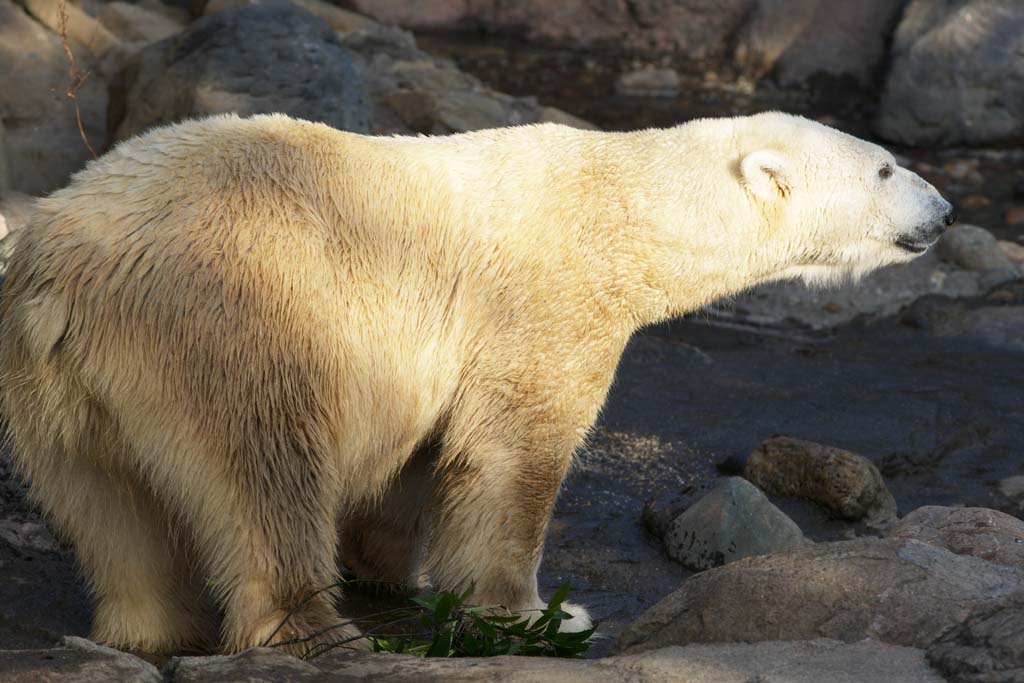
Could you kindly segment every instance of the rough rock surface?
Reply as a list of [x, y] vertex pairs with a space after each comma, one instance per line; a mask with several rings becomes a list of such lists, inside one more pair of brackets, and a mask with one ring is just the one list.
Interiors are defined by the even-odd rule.
[[182, 30], [183, 24], [159, 12], [140, 5], [118, 0], [113, 0], [102, 5], [97, 16], [98, 20], [112, 33], [123, 41], [136, 42], [151, 42], [167, 38]]
[[851, 644], [822, 639], [809, 641], [745, 644], [697, 645], [667, 648], [637, 655], [586, 661], [561, 660], [544, 658], [424, 659], [398, 655], [335, 653], [304, 662], [272, 650], [251, 650], [229, 658], [187, 658], [175, 660], [165, 671], [167, 683], [264, 683], [289, 681], [315, 683], [355, 683], [359, 681], [379, 681], [383, 683], [536, 683], [618, 683], [625, 680], [648, 681], [652, 683], [679, 681], [684, 674], [686, 683], [782, 683], [864, 683], [889, 680], [904, 683], [942, 683], [942, 679], [925, 664], [921, 651], [867, 640]]
[[102, 57], [119, 45], [120, 41], [99, 21], [87, 13], [84, 9], [73, 3], [62, 3], [58, 0], [18, 0], [21, 5], [40, 22], [55, 33], [59, 33], [62, 19], [61, 14], [63, 9], [66, 33], [69, 40], [88, 51], [93, 57]]
[[935, 247], [909, 264], [884, 268], [857, 282], [826, 289], [812, 288], [800, 282], [786, 281], [765, 285], [715, 306], [716, 314], [734, 319], [761, 324], [773, 324], [793, 320], [817, 329], [826, 329], [850, 322], [858, 316], [878, 317], [893, 314], [922, 297], [933, 294], [954, 297], [974, 297], [1011, 277], [1006, 270], [966, 270], [955, 263], [945, 262]]
[[775, 437], [763, 441], [750, 455], [742, 470], [743, 476], [765, 491], [775, 495], [803, 498], [821, 505], [843, 518], [853, 520], [865, 519], [871, 525], [882, 525], [895, 520], [897, 512], [896, 503], [876, 466], [860, 455], [834, 447], [789, 437]]
[[911, 538], [944, 548], [958, 554], [971, 555], [999, 564], [1015, 567], [1024, 567], [1024, 521], [1011, 515], [995, 510], [984, 508], [955, 508], [939, 506], [925, 506], [915, 510], [904, 517], [887, 532], [887, 536], [893, 538]]
[[948, 631], [927, 649], [927, 658], [930, 664], [944, 675], [950, 683], [1019, 683], [1024, 680], [1024, 600], [1017, 599], [984, 612], [974, 615]]
[[895, 142], [912, 145], [981, 145], [1024, 141], [1024, 5], [1017, 0], [913, 0], [907, 8], [895, 34], [891, 55], [891, 64], [881, 101], [876, 128], [880, 135]]
[[746, 557], [790, 550], [806, 543], [799, 527], [780, 510], [771, 503], [757, 487], [738, 477], [729, 477], [720, 482], [713, 490], [684, 512], [671, 523], [663, 540], [667, 554], [688, 568], [699, 571], [732, 562]]
[[726, 71], [739, 70], [739, 75], [756, 79], [773, 71], [784, 84], [796, 82], [818, 73], [849, 76], [866, 85], [872, 82], [899, 14], [900, 3], [884, 0], [840, 4], [827, 0], [728, 0], [720, 3], [703, 0], [678, 0], [670, 3], [657, 0], [602, 1], [588, 0], [503, 2], [499, 0], [429, 0], [413, 3], [396, 0], [349, 0], [352, 6], [385, 22], [421, 29], [482, 28], [487, 31], [519, 35], [536, 42], [582, 47], [611, 44], [631, 50], [669, 52], [683, 60]]
[[1004, 279], [1012, 279], [1019, 275], [1018, 267], [1002, 248], [996, 238], [988, 231], [983, 228], [968, 224], [961, 224], [950, 229], [938, 243], [937, 248], [940, 257], [966, 270], [975, 271], [1001, 271], [1005, 273]]
[[632, 653], [668, 646], [698, 642], [752, 642], [826, 637], [852, 642], [868, 637], [899, 645], [927, 646], [944, 632], [975, 612], [1003, 604], [1014, 595], [1024, 594], [1024, 569], [1001, 566], [975, 557], [959, 555], [919, 541], [900, 539], [863, 539], [852, 541], [818, 544], [783, 554], [753, 557], [700, 573], [685, 580], [679, 589], [646, 612], [620, 635], [619, 648]]
[[431, 56], [418, 48], [412, 35], [397, 28], [373, 25], [344, 34], [342, 43], [361, 58], [362, 71], [370, 96], [374, 103], [373, 128], [374, 133], [408, 133], [441, 134], [464, 132], [479, 129], [550, 121], [583, 128], [594, 128], [590, 124], [554, 108], [540, 106], [534, 97], [513, 97], [488, 88], [476, 78], [459, 70], [451, 61]]
[[351, 0], [350, 4], [356, 9], [387, 23], [395, 23], [412, 28], [450, 28], [464, 26], [481, 26], [493, 31], [523, 33], [530, 40], [586, 45], [612, 43], [634, 49], [674, 50], [695, 59], [723, 55], [730, 38], [742, 24], [757, 0], [725, 0], [718, 2], [703, 0], [678, 0], [671, 2], [644, 0], [601, 2], [586, 0], [503, 2], [499, 0], [427, 0], [411, 3], [400, 0]]
[[[107, 104], [106, 84], [100, 74], [92, 73], [78, 90], [75, 102], [64, 96], [70, 86], [67, 59], [58, 37], [9, 0], [0, 0], [0, 119], [5, 127], [4, 146], [10, 185], [13, 189], [35, 195], [46, 193], [66, 184], [71, 173], [82, 167], [92, 156], [81, 137], [76, 120], [75, 103], [79, 106], [86, 135], [98, 154], [103, 151], [106, 138], [104, 120]], [[84, 71], [95, 71], [95, 65], [84, 50], [75, 47], [79, 66]]]
[[162, 683], [164, 679], [154, 666], [132, 655], [96, 644], [86, 639], [70, 636], [65, 638], [60, 647], [35, 650], [0, 650], [0, 679], [5, 683], [115, 683]]
[[756, 79], [772, 71], [782, 85], [799, 83], [818, 73], [851, 77], [864, 86], [873, 84], [879, 66], [886, 54], [886, 40], [891, 34], [900, 15], [901, 3], [890, 0], [870, 0], [858, 2], [835, 2], [826, 0], [759, 0], [749, 22], [740, 35], [735, 52], [735, 57], [747, 77]]
[[976, 342], [983, 345], [1017, 351], [1024, 351], [1024, 279], [1005, 283], [989, 293], [984, 304], [980, 305], [977, 301], [969, 303], [957, 301], [952, 302], [940, 297], [924, 297], [913, 303], [902, 317], [905, 324], [922, 329], [937, 337], [958, 337]]
[[197, 20], [179, 35], [146, 47], [135, 56], [112, 83], [109, 122], [119, 140], [141, 132], [150, 127], [190, 117], [229, 112], [247, 115], [259, 113], [279, 112], [361, 133], [370, 130], [370, 112], [361, 78], [352, 56], [328, 25], [310, 13], [290, 4], [231, 8]]

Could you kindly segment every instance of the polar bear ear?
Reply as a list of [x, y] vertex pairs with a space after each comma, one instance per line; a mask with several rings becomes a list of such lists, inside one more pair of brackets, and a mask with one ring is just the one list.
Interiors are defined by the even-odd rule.
[[750, 153], [743, 158], [740, 168], [743, 181], [751, 193], [763, 200], [770, 201], [775, 201], [788, 198], [792, 187], [791, 180], [792, 174], [790, 161], [785, 155], [778, 151], [767, 149], [762, 149]]

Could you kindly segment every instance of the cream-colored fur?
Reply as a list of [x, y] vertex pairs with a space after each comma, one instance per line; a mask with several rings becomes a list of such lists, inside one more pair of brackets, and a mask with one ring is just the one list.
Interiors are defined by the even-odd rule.
[[[473, 591], [473, 601], [524, 610], [541, 606], [535, 575], [554, 498], [574, 452], [598, 415], [624, 345], [637, 327], [689, 311], [763, 281], [797, 275], [828, 281], [913, 257], [892, 241], [936, 222], [949, 205], [908, 170], [880, 180], [878, 166], [895, 163], [886, 151], [798, 117], [767, 113], [758, 117], [699, 121], [671, 129], [615, 134], [541, 125], [434, 138], [369, 138], [279, 116], [219, 117], [162, 128], [120, 145], [40, 204], [13, 257], [3, 293], [0, 393], [18, 465], [31, 483], [32, 495], [74, 546], [97, 602], [93, 638], [119, 646], [164, 652], [213, 640], [216, 609], [222, 612], [221, 646], [225, 652], [310, 634], [340, 621], [330, 592], [308, 594], [337, 580], [338, 558], [365, 577]], [[569, 627], [588, 627], [587, 613], [576, 606]], [[347, 626], [318, 638], [335, 639], [358, 632]]]

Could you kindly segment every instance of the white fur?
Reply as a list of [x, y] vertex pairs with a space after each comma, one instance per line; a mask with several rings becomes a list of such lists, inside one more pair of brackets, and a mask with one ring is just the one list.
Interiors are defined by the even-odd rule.
[[[947, 208], [934, 189], [903, 168], [882, 181], [878, 167], [894, 160], [885, 150], [804, 119], [773, 113], [753, 117], [695, 121], [672, 129], [603, 134], [547, 124], [435, 138], [369, 138], [279, 116], [219, 117], [158, 129], [118, 146], [40, 204], [13, 257], [3, 291], [0, 390], [19, 468], [31, 479], [32, 494], [74, 546], [97, 601], [93, 637], [116, 645], [159, 651], [215, 640], [209, 624], [222, 612], [221, 645], [227, 652], [312, 633], [340, 620], [329, 592], [302, 599], [336, 579], [339, 558], [364, 577], [472, 590], [473, 601], [526, 610], [542, 604], [535, 575], [554, 498], [575, 450], [597, 417], [627, 339], [640, 326], [697, 309], [759, 283], [787, 276], [825, 283], [912, 258], [894, 240], [933, 229]], [[570, 605], [572, 630], [590, 624], [584, 609]]]

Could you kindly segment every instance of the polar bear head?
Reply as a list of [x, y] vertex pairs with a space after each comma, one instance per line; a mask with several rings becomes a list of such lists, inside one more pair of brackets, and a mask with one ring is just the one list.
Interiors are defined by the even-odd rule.
[[736, 174], [754, 206], [767, 217], [770, 235], [766, 236], [781, 262], [780, 277], [795, 277], [822, 284], [862, 274], [885, 265], [908, 261], [925, 252], [957, 218], [951, 204], [942, 198], [935, 188], [911, 171], [899, 166], [891, 153], [881, 147], [804, 118], [772, 112], [743, 119], [736, 139], [741, 146]]

